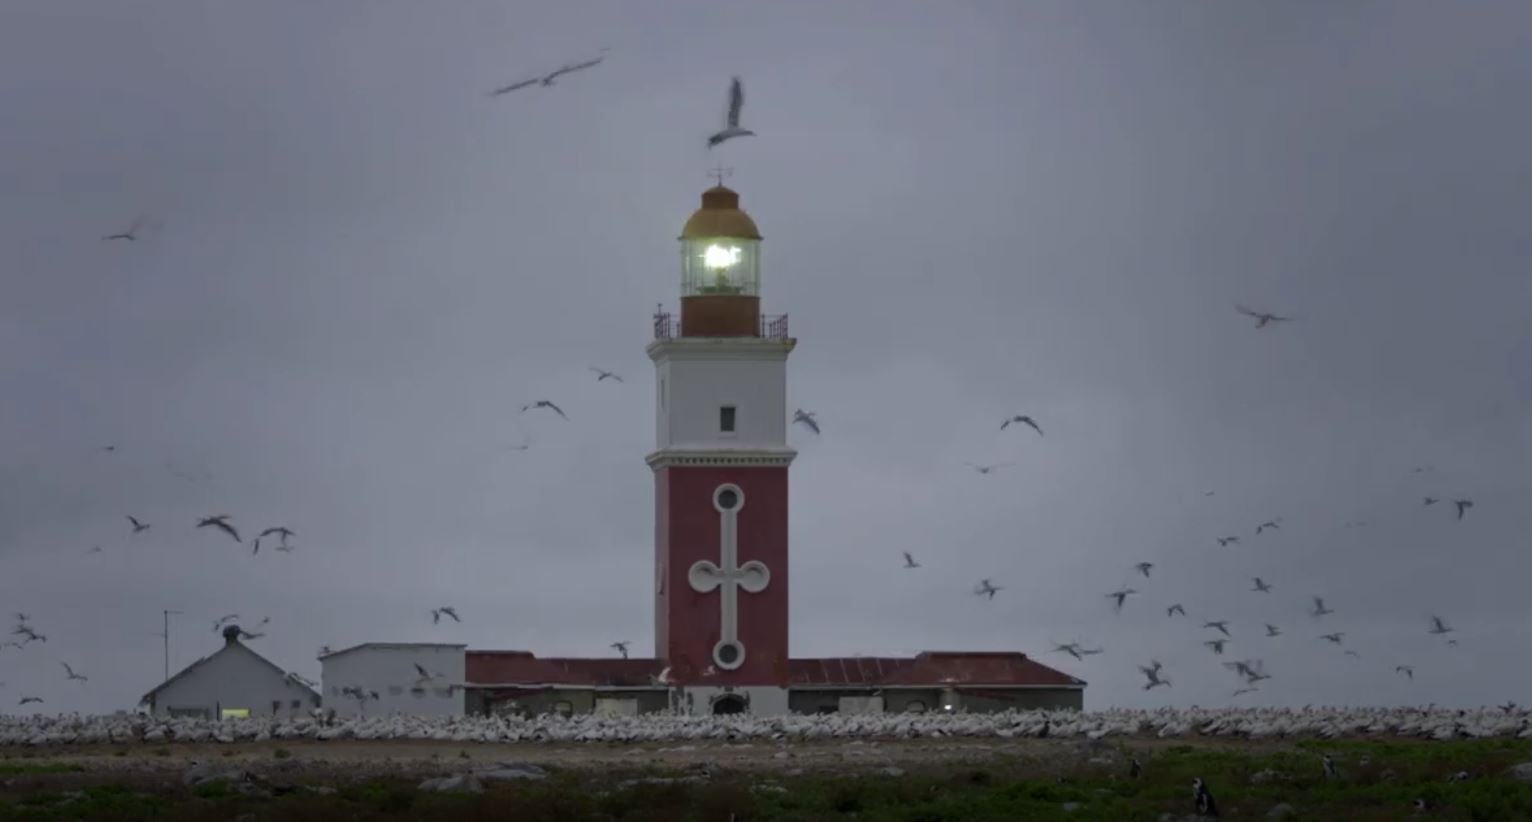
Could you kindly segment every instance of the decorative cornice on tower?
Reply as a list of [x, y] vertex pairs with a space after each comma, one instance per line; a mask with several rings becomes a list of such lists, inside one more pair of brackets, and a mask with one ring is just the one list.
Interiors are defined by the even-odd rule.
[[785, 467], [791, 464], [798, 452], [792, 449], [738, 449], [730, 450], [674, 448], [659, 449], [646, 456], [646, 461], [653, 470], [674, 466], [723, 466], [746, 467]]
[[683, 359], [707, 359], [712, 358], [736, 360], [754, 358], [769, 360], [781, 359], [796, 347], [796, 338], [790, 337], [776, 339], [761, 337], [676, 337], [654, 340], [646, 346], [646, 352], [651, 360], [657, 361], [662, 358]]

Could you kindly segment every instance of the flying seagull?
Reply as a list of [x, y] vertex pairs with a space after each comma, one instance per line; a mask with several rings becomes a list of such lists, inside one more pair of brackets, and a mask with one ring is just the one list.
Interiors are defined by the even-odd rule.
[[1218, 620], [1204, 623], [1203, 628], [1205, 629], [1210, 628], [1218, 630], [1226, 637], [1231, 636], [1227, 628], [1228, 623], [1227, 620]]
[[1224, 646], [1229, 640], [1225, 639], [1215, 639], [1213, 640], [1208, 640], [1203, 642], [1203, 644], [1211, 648], [1215, 654], [1222, 655]]
[[1333, 609], [1329, 609], [1326, 605], [1322, 597], [1314, 596], [1312, 598], [1314, 606], [1310, 613], [1314, 616], [1323, 616], [1333, 613]]
[[1147, 677], [1148, 681], [1144, 686], [1144, 690], [1150, 690], [1155, 687], [1162, 686], [1170, 687], [1170, 681], [1161, 677], [1160, 672], [1162, 666], [1160, 662], [1153, 660], [1149, 666], [1139, 666], [1139, 670]]
[[617, 641], [608, 646], [620, 653], [623, 659], [629, 659], [629, 654], [628, 649], [630, 645], [630, 641]]
[[714, 134], [708, 138], [707, 144], [710, 149], [734, 137], [755, 136], [754, 132], [740, 127], [739, 122], [744, 99], [741, 80], [737, 76], [732, 78], [729, 93], [729, 105], [727, 115], [726, 128]]
[[432, 673], [419, 663], [412, 663], [418, 675], [417, 684], [424, 682], [428, 682], [443, 678], [443, 675], [439, 673]]
[[820, 434], [820, 428], [815, 418], [817, 412], [806, 412], [801, 409], [796, 409], [791, 423], [802, 423], [816, 434]]
[[209, 527], [214, 527], [223, 531], [229, 535], [238, 543], [243, 543], [236, 529], [226, 521], [230, 518], [230, 515], [224, 514], [202, 518], [197, 524], [196, 528]]
[[1453, 632], [1455, 630], [1447, 625], [1440, 616], [1431, 616], [1432, 626], [1429, 633], [1438, 635], [1442, 635]]
[[1279, 316], [1271, 313], [1254, 311], [1241, 305], [1236, 305], [1236, 310], [1240, 313], [1255, 318], [1257, 321], [1256, 328], [1262, 328], [1272, 322], [1290, 321], [1295, 318]]
[[1266, 634], [1267, 637], [1275, 637], [1281, 635], [1281, 630], [1276, 626], [1268, 623], [1265, 624]]
[[253, 633], [242, 630], [244, 629], [239, 629], [238, 635], [240, 639], [247, 640], [255, 640], [264, 637], [264, 633], [259, 632]]
[[598, 374], [597, 379], [598, 382], [608, 379], [612, 379], [618, 382], [624, 382], [620, 376], [613, 372], [594, 367], [591, 367], [590, 370]]
[[974, 468], [976, 472], [983, 475], [987, 475], [997, 468], [1008, 466], [1012, 464], [1008, 462], [992, 464], [978, 464], [970, 462], [965, 464]]
[[30, 703], [43, 703], [44, 699], [33, 696], [23, 696], [20, 700], [18, 704], [23, 706]]
[[560, 407], [551, 401], [545, 400], [539, 400], [522, 406], [521, 413], [524, 413], [529, 410], [536, 408], [546, 408], [554, 411], [562, 418], [568, 420], [567, 416]]
[[498, 96], [533, 85], [540, 85], [546, 87], [553, 85], [556, 78], [563, 75], [592, 67], [600, 63], [605, 59], [604, 55], [591, 60], [578, 63], [568, 64], [546, 75], [525, 80], [491, 91], [488, 96]]
[[1167, 610], [1167, 616], [1173, 616], [1178, 613], [1183, 616], [1185, 616], [1185, 612], [1184, 608], [1179, 602], [1170, 606]]
[[1082, 658], [1078, 643], [1066, 643], [1064, 644], [1054, 643], [1055, 646], [1053, 650], [1056, 652], [1068, 653], [1077, 660], [1083, 659]]
[[1338, 645], [1341, 644], [1344, 632], [1337, 632], [1323, 635], [1322, 634], [1319, 638], [1326, 640]]
[[123, 239], [132, 242], [137, 240], [136, 234], [143, 226], [146, 219], [146, 215], [139, 215], [133, 222], [129, 228], [125, 231], [105, 236], [102, 239], [106, 241]]
[[141, 522], [129, 514], [127, 518], [132, 525], [132, 532], [136, 534], [149, 529], [152, 526]]
[[1147, 578], [1150, 577], [1150, 570], [1154, 567], [1153, 563], [1147, 562], [1139, 562], [1134, 567]]
[[1004, 586], [997, 586], [993, 585], [990, 578], [984, 578], [974, 589], [974, 595], [987, 595], [991, 601], [997, 592], [1004, 589]]
[[278, 526], [265, 529], [258, 536], [258, 538], [264, 538], [271, 535], [278, 535], [282, 544], [286, 544], [289, 538], [296, 535], [292, 530], [284, 526]]
[[904, 568], [917, 568], [921, 567], [919, 563], [914, 560], [910, 552], [906, 551], [902, 552], [905, 563]]
[[1437, 498], [1427, 496], [1423, 498], [1423, 506], [1429, 506], [1438, 502], [1440, 500]]
[[1258, 526], [1256, 529], [1256, 534], [1258, 535], [1267, 529], [1277, 530], [1279, 527], [1277, 521], [1266, 521]]
[[1457, 519], [1462, 520], [1467, 509], [1472, 507], [1474, 504], [1472, 500], [1464, 499], [1460, 499], [1456, 500], [1452, 500], [1457, 509]]
[[1242, 687], [1233, 692], [1232, 696], [1237, 697], [1247, 693], [1257, 692], [1260, 689], [1256, 687]]
[[60, 663], [66, 671], [68, 681], [69, 680], [88, 681], [88, 677], [77, 673], [73, 670], [69, 664], [65, 662]]
[[1270, 592], [1271, 586], [1260, 577], [1253, 577], [1253, 588], [1250, 590], [1257, 592]]
[[1240, 540], [1238, 536], [1229, 536], [1227, 537], [1216, 538], [1220, 546], [1221, 547], [1225, 547], [1231, 544], [1238, 544]]
[[1005, 429], [1014, 423], [1018, 423], [1027, 425], [1032, 428], [1041, 436], [1043, 433], [1034, 419], [1027, 415], [1015, 415], [1002, 422], [1001, 430]]
[[1120, 612], [1127, 596], [1137, 593], [1136, 589], [1124, 588], [1106, 595], [1109, 598], [1115, 598], [1115, 609]]
[[454, 622], [460, 623], [461, 619], [452, 606], [444, 606], [439, 608], [433, 609], [431, 611], [433, 618], [433, 624], [439, 623], [441, 616], [445, 615], [451, 617]]

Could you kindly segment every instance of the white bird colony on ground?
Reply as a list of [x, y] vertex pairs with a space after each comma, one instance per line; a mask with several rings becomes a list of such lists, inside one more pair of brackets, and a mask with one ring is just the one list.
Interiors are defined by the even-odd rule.
[[223, 743], [301, 739], [424, 740], [495, 743], [534, 742], [650, 742], [713, 739], [804, 740], [830, 738], [919, 738], [954, 737], [1010, 739], [1039, 736], [1080, 738], [1209, 736], [1263, 738], [1413, 737], [1443, 741], [1460, 738], [1518, 737], [1532, 740], [1532, 710], [1487, 708], [1460, 711], [1444, 708], [1328, 708], [1270, 708], [1114, 709], [1096, 712], [1064, 710], [1009, 711], [996, 713], [926, 713], [695, 717], [663, 713], [628, 716], [578, 715], [567, 719], [552, 714], [528, 718], [505, 716], [426, 717], [409, 715], [360, 716], [327, 722], [318, 716], [289, 719], [257, 718], [213, 720], [183, 718], [163, 719], [140, 714], [125, 716], [0, 716], [0, 747], [184, 742]]

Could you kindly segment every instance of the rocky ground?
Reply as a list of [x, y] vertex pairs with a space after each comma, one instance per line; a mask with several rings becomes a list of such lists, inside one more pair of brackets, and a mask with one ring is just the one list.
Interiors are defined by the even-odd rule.
[[[1226, 819], [1413, 819], [1416, 799], [1426, 802], [1428, 819], [1532, 819], [1532, 743], [1513, 739], [1453, 741], [1158, 739], [1067, 740], [1029, 738], [652, 744], [545, 743], [513, 744], [354, 740], [158, 745], [149, 744], [0, 748], [0, 820], [81, 818], [332, 819], [472, 818], [675, 820], [973, 820], [1031, 818], [1180, 820], [1191, 812], [1190, 780], [1201, 775], [1213, 789]], [[1339, 764], [1339, 776], [1327, 779], [1319, 762], [1326, 752]], [[1141, 776], [1129, 777], [1133, 758], [1143, 763]]]

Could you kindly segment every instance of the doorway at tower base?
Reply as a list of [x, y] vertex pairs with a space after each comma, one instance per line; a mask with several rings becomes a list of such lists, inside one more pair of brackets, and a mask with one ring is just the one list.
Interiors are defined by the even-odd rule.
[[766, 686], [727, 686], [721, 687], [687, 686], [671, 688], [671, 708], [675, 713], [693, 716], [704, 716], [738, 714], [754, 716], [778, 716], [790, 713], [788, 689]]

